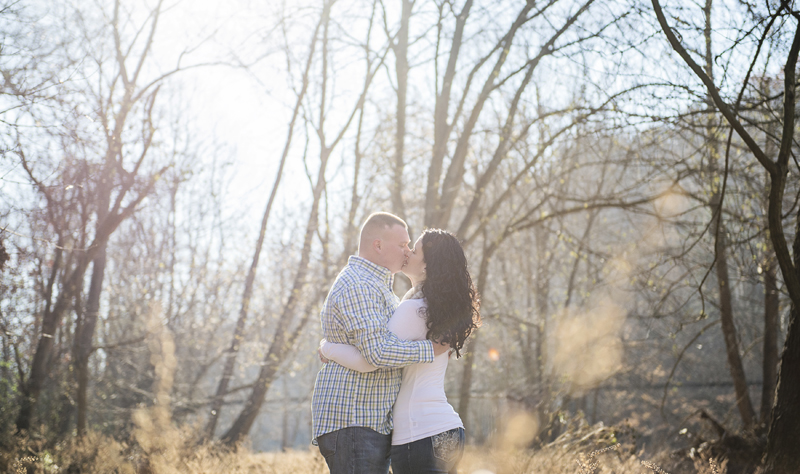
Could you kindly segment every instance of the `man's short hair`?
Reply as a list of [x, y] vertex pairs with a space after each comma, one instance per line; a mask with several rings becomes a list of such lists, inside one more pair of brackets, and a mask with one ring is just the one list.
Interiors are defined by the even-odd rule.
[[396, 215], [386, 212], [375, 212], [368, 217], [362, 226], [360, 232], [363, 236], [366, 230], [367, 233], [373, 233], [388, 228], [390, 228], [396, 225], [400, 225], [407, 229], [408, 227], [405, 221]]
[[366, 238], [378, 236], [381, 231], [396, 225], [400, 225], [407, 229], [408, 227], [405, 221], [399, 217], [390, 213], [384, 212], [375, 212], [368, 217], [361, 228], [359, 238], [359, 253], [362, 249], [361, 245], [367, 245]]

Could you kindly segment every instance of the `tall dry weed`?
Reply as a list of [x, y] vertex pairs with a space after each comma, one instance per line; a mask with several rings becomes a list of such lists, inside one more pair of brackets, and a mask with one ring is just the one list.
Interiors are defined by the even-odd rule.
[[553, 362], [555, 373], [570, 383], [576, 392], [591, 389], [617, 372], [622, 367], [622, 343], [619, 335], [627, 314], [624, 306], [609, 297], [599, 298], [590, 305], [572, 310], [566, 310], [558, 317], [559, 321], [556, 331], [556, 350]]
[[93, 432], [89, 432], [81, 439], [75, 440], [67, 444], [62, 452], [57, 454], [62, 460], [62, 464], [67, 466], [66, 472], [96, 473], [135, 474], [134, 464], [130, 462], [129, 456], [130, 450], [127, 444], [118, 441], [112, 438]]
[[476, 447], [468, 447], [460, 464], [459, 472], [467, 474], [638, 474], [645, 472], [680, 474], [723, 474], [727, 472], [724, 461], [718, 464], [715, 460], [696, 459], [693, 468], [673, 472], [662, 468], [670, 462], [668, 453], [659, 453], [650, 460], [643, 459], [644, 453], [634, 454], [622, 452], [617, 447], [588, 453], [578, 452], [568, 446], [555, 446], [551, 445], [535, 451], [521, 450], [511, 453], [507, 450], [487, 449]]
[[166, 326], [162, 323], [160, 306], [153, 303], [146, 319], [151, 363], [155, 374], [153, 391], [155, 395], [153, 406], [136, 410], [133, 415], [135, 427], [133, 435], [142, 452], [140, 470], [154, 474], [170, 474], [178, 471], [185, 451], [190, 448], [191, 439], [187, 438], [184, 431], [177, 429], [172, 422], [170, 403], [171, 399], [170, 395], [173, 383], [176, 364], [174, 339]]

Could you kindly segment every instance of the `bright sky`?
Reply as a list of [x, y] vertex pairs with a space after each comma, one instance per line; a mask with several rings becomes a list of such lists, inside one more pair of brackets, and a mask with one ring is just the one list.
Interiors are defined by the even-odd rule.
[[[179, 49], [208, 33], [208, 25], [221, 25], [215, 41], [198, 51], [197, 57], [216, 56], [227, 62], [238, 56], [244, 59], [266, 56], [249, 70], [225, 66], [209, 67], [185, 73], [181, 78], [192, 92], [190, 106], [203, 136], [216, 137], [235, 149], [234, 179], [231, 188], [233, 206], [248, 208], [253, 223], [257, 226], [272, 187], [280, 157], [284, 146], [295, 97], [287, 82], [286, 55], [280, 48], [282, 41], [281, 32], [274, 29], [279, 2], [264, 3], [247, 0], [188, 2], [184, 0], [164, 18], [170, 44]], [[275, 211], [300, 205], [304, 208], [310, 199], [311, 190], [301, 158], [306, 143], [298, 120]], [[353, 70], [360, 72], [359, 66], [351, 67], [347, 64], [331, 64], [329, 97], [344, 101], [344, 107], [329, 106], [331, 111], [326, 122], [328, 144], [332, 141], [355, 102], [352, 96], [358, 92], [363, 82], [363, 75], [351, 76]], [[294, 75], [298, 77], [307, 53], [308, 42], [319, 7], [316, 1], [312, 10], [304, 15], [298, 3], [293, 2], [291, 24], [308, 23], [310, 27], [289, 31]], [[352, 146], [343, 142], [335, 149], [327, 174], [329, 180], [346, 179], [350, 173], [343, 171], [339, 161], [343, 154], [350, 158]], [[309, 140], [309, 165], [316, 180], [318, 149], [316, 136]], [[360, 40], [364, 33], [351, 24], [349, 32]], [[335, 183], [329, 183], [329, 192], [334, 192]], [[318, 96], [310, 95], [308, 100], [318, 100]]]
[[[238, 204], [258, 208], [256, 215], [260, 214], [271, 188], [284, 142], [290, 110], [275, 97], [287, 97], [285, 78], [272, 73], [263, 65], [281, 58], [276, 55], [268, 58], [250, 72], [244, 69], [225, 66], [212, 66], [185, 72], [181, 79], [192, 93], [189, 102], [202, 137], [209, 140], [213, 137], [233, 148], [235, 179], [231, 189]], [[259, 9], [245, 0], [234, 0], [223, 2], [209, 0], [181, 1], [174, 10], [167, 13], [164, 30], [174, 33], [174, 44], [181, 47], [207, 35], [209, 31], [208, 25], [216, 25], [220, 28], [215, 40], [210, 41], [207, 46], [198, 51], [197, 57], [206, 60], [202, 56], [219, 57], [224, 61], [232, 61], [233, 55], [224, 53], [224, 48], [234, 47], [245, 57], [262, 46], [259, 39], [270, 18], [249, 14]], [[299, 176], [296, 168], [290, 166], [288, 179], [281, 186], [292, 185]], [[240, 49], [236, 48], [237, 43], [245, 46]]]

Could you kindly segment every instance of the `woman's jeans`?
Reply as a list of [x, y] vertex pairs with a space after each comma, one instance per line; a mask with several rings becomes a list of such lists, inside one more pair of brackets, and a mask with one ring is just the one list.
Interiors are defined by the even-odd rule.
[[457, 474], [456, 467], [463, 454], [465, 442], [465, 433], [463, 428], [457, 428], [406, 444], [392, 446], [391, 455], [392, 470], [394, 474]]

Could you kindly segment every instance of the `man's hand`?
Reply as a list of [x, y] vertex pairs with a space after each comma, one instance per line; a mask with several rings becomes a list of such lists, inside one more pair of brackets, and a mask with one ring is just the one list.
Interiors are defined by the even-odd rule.
[[433, 346], [434, 354], [436, 356], [440, 355], [450, 350], [450, 348], [449, 344], [445, 343], [440, 343], [436, 341], [431, 341]]
[[321, 340], [319, 344], [318, 350], [318, 354], [320, 361], [324, 364], [326, 364], [331, 361], [325, 357], [324, 356], [322, 352], [322, 347], [327, 341], [325, 338], [321, 339]]

